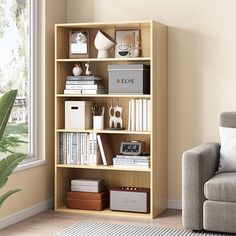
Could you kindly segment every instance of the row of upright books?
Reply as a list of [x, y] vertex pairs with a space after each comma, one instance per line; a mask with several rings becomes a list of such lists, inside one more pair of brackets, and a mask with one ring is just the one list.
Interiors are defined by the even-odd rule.
[[113, 153], [111, 142], [108, 134], [87, 133], [73, 132], [64, 132], [60, 134], [59, 164], [85, 165], [97, 165], [101, 164], [106, 165], [111, 165], [119, 167], [124, 166], [122, 167], [145, 168], [150, 168], [150, 155], [146, 154], [134, 156], [128, 155], [123, 155], [119, 154], [115, 156]]
[[131, 131], [150, 131], [150, 127], [151, 123], [150, 121], [151, 115], [151, 101], [148, 99], [131, 99], [129, 102], [129, 107], [128, 126], [128, 130]]
[[64, 164], [87, 165], [94, 165], [101, 164], [108, 165], [112, 164], [112, 160], [113, 154], [111, 146], [109, 142], [109, 138], [107, 134], [99, 134], [91, 132], [92, 133], [68, 132], [60, 133], [60, 156], [59, 160], [60, 164]]
[[104, 87], [103, 82], [101, 77], [93, 76], [67, 76], [66, 81], [64, 92], [64, 94], [103, 94], [106, 92]]

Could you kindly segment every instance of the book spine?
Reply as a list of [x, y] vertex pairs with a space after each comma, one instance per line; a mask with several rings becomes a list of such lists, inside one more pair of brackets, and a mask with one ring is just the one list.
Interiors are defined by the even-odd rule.
[[139, 127], [140, 119], [139, 114], [140, 116], [139, 109], [140, 111], [139, 100], [137, 99], [135, 100], [136, 108], [135, 116], [136, 118], [135, 131], [139, 131]]
[[150, 131], [151, 129], [151, 114], [150, 116], [151, 108], [151, 102], [149, 99], [147, 102], [147, 112], [148, 110], [147, 115], [147, 131]]
[[69, 164], [70, 164], [70, 153], [71, 149], [70, 142], [70, 133], [66, 133], [67, 135], [67, 152], [66, 163]]
[[67, 164], [67, 133], [63, 133], [63, 164]]
[[67, 85], [65, 86], [66, 90], [72, 90], [70, 89], [77, 90], [91, 90], [89, 89], [97, 90], [99, 88], [97, 84], [93, 85], [80, 85], [76, 84], [78, 85]]
[[94, 84], [98, 85], [102, 85], [102, 80], [92, 81], [94, 80], [88, 81], [90, 80], [83, 81], [85, 80], [82, 80], [78, 81], [66, 81], [66, 85], [96, 85]]
[[135, 99], [131, 99], [131, 131], [135, 131], [135, 129], [136, 123], [135, 125], [136, 119], [135, 115], [136, 113], [136, 104]]
[[77, 164], [80, 165], [81, 163], [81, 133], [77, 133]]
[[81, 133], [81, 165], [82, 165], [86, 164], [84, 162], [84, 133]]
[[60, 133], [59, 135], [60, 143], [59, 158], [59, 163], [62, 164], [63, 164], [63, 133]]
[[77, 146], [76, 137], [76, 133], [72, 133], [72, 143], [71, 158], [71, 164], [77, 164]]
[[128, 104], [128, 130], [131, 131], [131, 101], [129, 101]]
[[85, 89], [79, 90], [81, 89], [77, 90], [79, 89], [64, 89], [64, 94], [103, 94], [107, 91], [104, 89]]
[[143, 104], [142, 99], [139, 99], [139, 103], [138, 101], [139, 107], [139, 131], [143, 131]]
[[84, 81], [88, 81], [86, 80], [91, 81], [98, 80], [102, 80], [102, 79], [101, 77], [93, 76], [67, 76], [66, 79], [68, 81], [81, 81], [79, 80]]
[[107, 165], [107, 163], [104, 151], [101, 139], [101, 136], [99, 135], [97, 135], [97, 137], [99, 148], [101, 154], [102, 160], [104, 165]]
[[143, 99], [143, 131], [147, 131], [147, 112], [148, 114], [147, 109], [147, 99]]

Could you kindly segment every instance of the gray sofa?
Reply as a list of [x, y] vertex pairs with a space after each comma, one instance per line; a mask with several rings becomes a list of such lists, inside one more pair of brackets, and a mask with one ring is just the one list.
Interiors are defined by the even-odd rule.
[[[220, 153], [220, 145], [217, 143], [205, 143], [185, 152], [184, 152], [182, 160], [182, 190], [183, 210], [182, 219], [184, 228], [195, 230], [199, 230], [206, 229], [204, 230], [223, 232], [236, 233], [236, 172], [223, 173], [215, 174], [218, 168]], [[226, 112], [221, 114], [220, 119], [220, 125], [224, 127], [231, 127], [236, 128], [236, 112]]]

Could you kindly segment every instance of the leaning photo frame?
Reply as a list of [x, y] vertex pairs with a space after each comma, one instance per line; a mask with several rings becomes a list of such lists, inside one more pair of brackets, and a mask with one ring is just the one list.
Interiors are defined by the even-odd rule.
[[74, 31], [70, 31], [69, 34], [69, 57], [72, 58], [88, 58], [89, 56], [89, 44], [88, 46], [89, 40], [89, 33], [88, 31], [80, 30], [76, 30]]
[[115, 33], [115, 38], [117, 45], [116, 43], [115, 50], [115, 56], [116, 58], [120, 58], [139, 57], [140, 56], [141, 42], [140, 30], [139, 29], [135, 29], [133, 30], [116, 30]]

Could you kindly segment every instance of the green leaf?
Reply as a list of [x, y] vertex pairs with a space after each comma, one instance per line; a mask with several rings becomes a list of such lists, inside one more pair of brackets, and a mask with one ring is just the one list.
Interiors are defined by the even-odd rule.
[[25, 154], [17, 153], [16, 154], [12, 154], [5, 158], [0, 161], [0, 188], [2, 188], [6, 183], [8, 179], [8, 178], [12, 173], [19, 163], [24, 159], [26, 155]]
[[16, 190], [11, 190], [7, 192], [0, 197], [0, 209], [3, 203], [8, 197], [17, 192], [21, 191], [21, 189], [14, 189]]
[[12, 90], [4, 94], [0, 99], [0, 140], [1, 140], [5, 129], [10, 115], [11, 113], [12, 108], [17, 94], [17, 90]]

